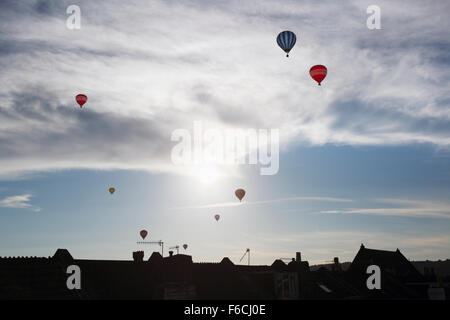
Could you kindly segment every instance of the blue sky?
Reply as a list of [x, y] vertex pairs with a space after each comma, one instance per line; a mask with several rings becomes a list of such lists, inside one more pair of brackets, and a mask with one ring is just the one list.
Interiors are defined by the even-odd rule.
[[[187, 243], [195, 261], [218, 261], [226, 255], [236, 263], [247, 247], [252, 249], [252, 264], [271, 264], [275, 258], [294, 256], [296, 250], [314, 264], [338, 258], [351, 261], [362, 242], [370, 247], [402, 251], [410, 260], [450, 258], [450, 119], [448, 14], [450, 6], [437, 0], [428, 5], [413, 0], [406, 7], [399, 1], [380, 1], [382, 30], [368, 30], [366, 7], [374, 3], [361, 1], [331, 2], [261, 1], [257, 2], [157, 1], [108, 2], [72, 1], [5, 1], [1, 3], [0, 68], [0, 256], [51, 255], [58, 248], [66, 248], [77, 258], [130, 259], [141, 229], [147, 229], [151, 240], [164, 240], [166, 247]], [[171, 161], [171, 133], [178, 128], [191, 129], [195, 120], [217, 128], [280, 129], [280, 171], [274, 176], [261, 176], [258, 166], [244, 165], [210, 171], [205, 167], [175, 166]], [[275, 36], [286, 28], [296, 32], [298, 40], [288, 60], [276, 44]], [[81, 7], [81, 30], [66, 29], [66, 7], [73, 3]], [[308, 69], [315, 64], [327, 65], [329, 73], [320, 88], [309, 78]], [[73, 100], [77, 93], [86, 93], [89, 101], [81, 110]], [[240, 205], [234, 195], [234, 190], [242, 187], [248, 192]], [[113, 196], [107, 192], [111, 185], [117, 190]], [[213, 219], [215, 213], [222, 214], [219, 223]], [[160, 248], [151, 246], [146, 253]]]

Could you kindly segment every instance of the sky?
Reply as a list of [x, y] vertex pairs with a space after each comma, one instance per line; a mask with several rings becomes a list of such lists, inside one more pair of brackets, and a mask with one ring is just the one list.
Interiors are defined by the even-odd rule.
[[[161, 249], [156, 245], [138, 245], [140, 229], [148, 229], [147, 241], [164, 240], [165, 255], [171, 246], [189, 244], [185, 252], [200, 262], [217, 262], [227, 255], [236, 264], [247, 248], [251, 249], [251, 264], [271, 264], [275, 259], [294, 257], [297, 250], [312, 264], [330, 261], [335, 257], [351, 262], [361, 243], [370, 248], [401, 251], [409, 260], [450, 259], [450, 40], [448, 36], [450, 3], [439, 1], [246, 1], [59, 1], [54, 0], [2, 1], [0, 10], [0, 256], [50, 256], [59, 248], [67, 248], [75, 258], [131, 260], [133, 250], [145, 250], [146, 256]], [[279, 129], [279, 170], [273, 175], [261, 175], [260, 165], [213, 165], [206, 163], [179, 166], [173, 162], [173, 132], [179, 128], [193, 133], [194, 123], [202, 123], [205, 128], [228, 129]], [[278, 46], [275, 37], [283, 30], [294, 31], [298, 39], [288, 58]], [[317, 64], [327, 65], [328, 74], [320, 87], [309, 76], [310, 67]], [[66, 23], [72, 12], [65, 12], [71, 4], [80, 7], [80, 29], [69, 29]], [[368, 29], [369, 5], [379, 6], [381, 29]], [[88, 101], [81, 109], [74, 99], [79, 92], [88, 95]], [[247, 191], [241, 203], [233, 193], [239, 187]], [[112, 196], [107, 189], [117, 188]]]

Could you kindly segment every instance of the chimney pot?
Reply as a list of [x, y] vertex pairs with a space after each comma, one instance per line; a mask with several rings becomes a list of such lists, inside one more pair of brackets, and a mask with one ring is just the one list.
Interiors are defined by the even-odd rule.
[[139, 262], [143, 261], [144, 257], [144, 251], [137, 251], [133, 252], [133, 259], [135, 262]]
[[301, 252], [296, 252], [296, 260], [299, 264], [301, 261]]

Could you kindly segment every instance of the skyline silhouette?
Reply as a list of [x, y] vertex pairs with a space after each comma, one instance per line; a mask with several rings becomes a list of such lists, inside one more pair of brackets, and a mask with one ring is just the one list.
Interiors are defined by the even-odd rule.
[[[434, 272], [434, 268], [425, 267], [424, 272], [419, 272], [411, 262], [405, 258], [399, 250], [389, 251], [369, 249], [362, 245], [351, 263], [345, 267], [336, 256], [329, 268], [322, 266], [310, 267], [309, 262], [302, 259], [301, 252], [296, 252], [295, 257], [285, 262], [286, 258], [278, 258], [270, 265], [235, 264], [226, 256], [219, 262], [194, 262], [190, 255], [176, 253], [172, 250], [164, 257], [158, 252], [154, 252], [148, 257], [144, 257], [144, 251], [133, 251], [133, 259], [117, 261], [76, 259], [65, 249], [58, 249], [52, 257], [0, 257], [0, 273], [4, 275], [1, 281], [0, 292], [0, 299], [74, 299], [79, 300], [108, 299], [201, 300], [234, 299], [269, 300], [350, 299], [354, 300], [381, 299], [420, 299], [443, 300], [450, 295], [450, 270]], [[378, 269], [378, 274], [366, 271], [374, 267]], [[372, 278], [377, 279], [375, 287], [371, 286]], [[446, 260], [449, 267], [450, 260]]]

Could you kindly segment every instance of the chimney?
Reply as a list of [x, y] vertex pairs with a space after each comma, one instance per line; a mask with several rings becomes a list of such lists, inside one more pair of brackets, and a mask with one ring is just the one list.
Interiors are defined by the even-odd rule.
[[301, 252], [296, 252], [296, 260], [299, 264], [301, 261]]
[[171, 251], [173, 250], [169, 251], [169, 256], [172, 257], [173, 255], [173, 251]]
[[339, 262], [339, 258], [338, 257], [334, 257], [334, 263], [333, 270], [336, 271], [341, 271], [341, 267]]
[[139, 262], [143, 261], [144, 257], [144, 251], [137, 251], [133, 252], [133, 259], [135, 262]]

